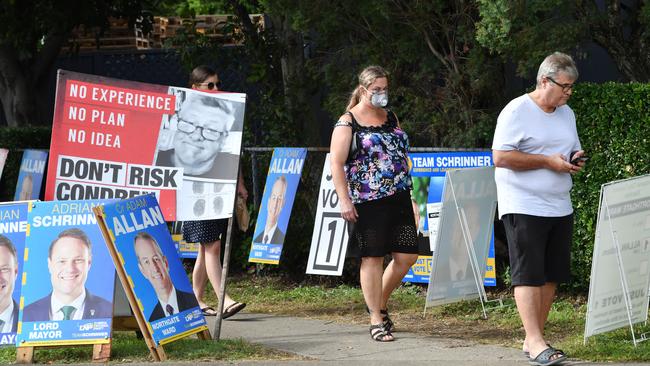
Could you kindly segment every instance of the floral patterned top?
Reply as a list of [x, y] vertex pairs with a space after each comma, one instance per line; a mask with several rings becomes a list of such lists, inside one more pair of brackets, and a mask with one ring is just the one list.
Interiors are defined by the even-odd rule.
[[396, 116], [392, 111], [387, 110], [387, 121], [381, 126], [360, 126], [351, 112], [353, 136], [357, 138], [357, 150], [349, 156], [344, 167], [348, 184], [348, 188], [351, 199], [355, 204], [387, 197], [404, 190], [410, 190], [412, 185], [411, 178], [409, 173], [407, 153], [409, 146], [408, 136], [398, 125]]

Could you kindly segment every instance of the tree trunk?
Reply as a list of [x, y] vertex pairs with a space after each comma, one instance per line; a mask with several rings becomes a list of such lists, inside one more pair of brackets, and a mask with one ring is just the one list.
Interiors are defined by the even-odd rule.
[[285, 104], [290, 114], [292, 125], [299, 130], [299, 135], [302, 139], [301, 142], [310, 146], [319, 146], [320, 129], [314, 117], [315, 114], [309, 100], [309, 92], [305, 76], [306, 75], [304, 59], [303, 40], [302, 35], [292, 29], [289, 18], [285, 16], [279, 17], [271, 16], [274, 32], [280, 41], [284, 48], [281, 64], [284, 92]]
[[22, 66], [16, 57], [17, 51], [11, 47], [4, 45], [0, 47], [0, 94], [4, 111], [8, 126], [13, 127], [38, 123], [38, 112], [39, 108], [36, 107], [34, 95], [34, 89], [30, 84], [29, 76], [24, 72]]

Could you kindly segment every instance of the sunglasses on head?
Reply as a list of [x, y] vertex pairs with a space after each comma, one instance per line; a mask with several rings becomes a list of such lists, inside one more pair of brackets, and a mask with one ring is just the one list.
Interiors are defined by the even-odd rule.
[[221, 81], [217, 81], [217, 82], [200, 83], [197, 85], [206, 86], [210, 90], [219, 89], [221, 86]]

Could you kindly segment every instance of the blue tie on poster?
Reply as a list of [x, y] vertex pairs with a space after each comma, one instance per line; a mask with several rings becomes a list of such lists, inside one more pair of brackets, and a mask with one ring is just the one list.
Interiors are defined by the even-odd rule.
[[263, 194], [262, 201], [258, 215], [248, 262], [278, 264], [283, 247], [286, 232], [307, 151], [305, 148], [275, 148], [272, 156]]
[[[429, 222], [435, 222], [436, 212], [428, 212], [427, 207], [439, 210], [445, 178], [446, 171], [450, 169], [483, 167], [493, 165], [491, 152], [459, 152], [437, 153], [417, 153], [409, 154], [413, 184], [413, 196], [419, 208], [420, 214], [420, 220], [418, 226], [420, 240], [424, 239], [431, 243], [435, 242], [435, 238], [430, 236], [437, 232], [436, 228], [429, 228]], [[432, 255], [421, 255], [403, 279], [404, 282], [423, 283], [428, 283], [432, 267]], [[496, 275], [494, 267], [494, 237], [493, 234], [486, 265], [487, 269], [484, 281], [484, 286], [496, 286]]]
[[44, 176], [48, 155], [47, 151], [33, 150], [25, 150], [23, 154], [21, 165], [19, 170], [19, 174], [14, 197], [14, 201], [34, 200], [39, 199], [39, 197]]

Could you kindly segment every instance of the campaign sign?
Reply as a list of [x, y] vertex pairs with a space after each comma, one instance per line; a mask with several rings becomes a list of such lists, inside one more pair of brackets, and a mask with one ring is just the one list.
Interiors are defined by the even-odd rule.
[[0, 148], [0, 176], [1, 178], [2, 174], [6, 161], [9, 151], [9, 150], [2, 148]]
[[[437, 233], [437, 228], [429, 228], [429, 222], [437, 223], [442, 195], [446, 172], [451, 169], [473, 168], [493, 165], [491, 151], [483, 152], [454, 152], [432, 153], [415, 153], [409, 154], [413, 184], [413, 197], [418, 205], [420, 216], [418, 227], [418, 237], [428, 239], [430, 251], [433, 251], [436, 239], [431, 233]], [[431, 263], [431, 256], [420, 256], [418, 260], [403, 279], [404, 282], [421, 283], [428, 283], [430, 275]], [[483, 286], [496, 286], [496, 274], [494, 268], [494, 238], [492, 234], [489, 253], [486, 264], [487, 268]], [[434, 208], [433, 212], [427, 208]], [[423, 263], [429, 263], [425, 267]]]
[[159, 199], [166, 220], [187, 219], [206, 219], [231, 216], [235, 180], [237, 176], [243, 121], [245, 95], [237, 93], [208, 93], [179, 88], [114, 79], [59, 70], [45, 196], [45, 200], [124, 199], [154, 192]]
[[177, 251], [180, 258], [185, 258], [196, 259], [200, 248], [200, 243], [189, 243], [185, 241], [182, 234], [183, 221], [177, 221], [170, 223], [170, 233], [175, 245]]
[[160, 345], [207, 329], [207, 323], [203, 316], [170, 234], [161, 209], [154, 195], [149, 194], [104, 205], [103, 210], [103, 218], [121, 262], [115, 264], [123, 267], [139, 306], [155, 343]]
[[0, 346], [15, 345], [16, 337], [21, 289], [21, 281], [23, 270], [23, 257], [27, 227], [27, 214], [32, 202], [22, 202], [18, 203], [8, 203], [0, 204], [0, 319], [1, 323], [0, 330]]
[[333, 275], [341, 276], [343, 269], [345, 256], [347, 251], [348, 236], [347, 223], [341, 216], [338, 196], [336, 192], [332, 178], [330, 167], [330, 154], [328, 153], [325, 159], [318, 198], [317, 209], [306, 273], [310, 274]]
[[110, 201], [102, 200], [89, 201], [33, 202], [28, 215], [28, 227], [25, 245], [23, 282], [18, 329], [17, 346], [31, 346], [108, 343], [111, 331], [115, 271], [92, 208]]
[[36, 150], [25, 150], [23, 154], [22, 162], [19, 170], [19, 174], [14, 197], [14, 201], [33, 200], [39, 199], [41, 188], [46, 166], [48, 154], [46, 151]]
[[485, 277], [487, 257], [493, 231], [494, 217], [496, 209], [496, 190], [493, 167], [451, 170], [447, 172], [440, 214], [440, 225], [433, 257], [432, 271], [427, 294], [427, 306], [434, 306], [478, 297], [485, 292], [480, 281]]
[[281, 254], [288, 224], [307, 151], [303, 148], [276, 148], [273, 153], [268, 172], [251, 248], [249, 256], [249, 262], [278, 264]]
[[648, 317], [648, 290], [650, 283], [650, 174], [645, 176], [607, 183], [602, 186], [593, 253], [591, 276], [584, 335], [585, 339], [590, 336], [645, 321]]

